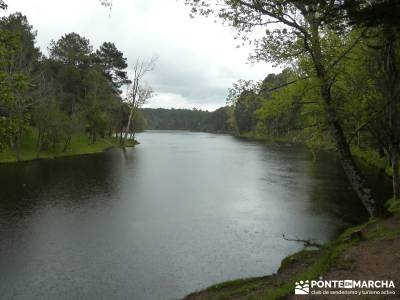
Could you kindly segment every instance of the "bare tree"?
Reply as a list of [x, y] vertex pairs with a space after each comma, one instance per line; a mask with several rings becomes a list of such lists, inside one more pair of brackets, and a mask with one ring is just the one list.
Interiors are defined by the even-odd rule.
[[127, 98], [128, 104], [130, 108], [130, 112], [125, 130], [124, 137], [122, 141], [122, 146], [125, 146], [128, 135], [131, 129], [133, 118], [140, 107], [144, 105], [149, 98], [153, 95], [152, 89], [141, 86], [140, 83], [146, 73], [154, 70], [155, 64], [158, 58], [153, 56], [150, 60], [144, 61], [137, 59], [134, 66], [134, 77], [131, 84], [128, 88]]

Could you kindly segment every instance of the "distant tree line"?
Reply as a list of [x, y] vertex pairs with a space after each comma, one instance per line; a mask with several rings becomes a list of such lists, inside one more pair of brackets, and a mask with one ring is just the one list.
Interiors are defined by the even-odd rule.
[[140, 117], [137, 124], [137, 130], [149, 129], [152, 130], [187, 130], [192, 131], [215, 132], [223, 133], [230, 132], [230, 129], [228, 107], [224, 107], [212, 112], [194, 109], [167, 109], [157, 108], [159, 109], [143, 108], [140, 111]]

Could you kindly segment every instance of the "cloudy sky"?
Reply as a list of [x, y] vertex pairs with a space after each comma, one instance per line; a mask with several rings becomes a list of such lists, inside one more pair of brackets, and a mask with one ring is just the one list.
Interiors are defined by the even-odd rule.
[[114, 42], [127, 58], [131, 67], [137, 58], [148, 59], [155, 55], [159, 56], [155, 70], [145, 78], [146, 83], [152, 86], [157, 94], [147, 106], [152, 107], [198, 108], [212, 110], [224, 105], [227, 91], [234, 81], [241, 79], [262, 80], [268, 73], [275, 72], [271, 65], [260, 63], [253, 65], [246, 63], [250, 48], [236, 48], [237, 42], [233, 39], [234, 33], [231, 28], [225, 27], [211, 19], [199, 17], [192, 20], [189, 16], [189, 8], [183, 4], [184, 0], [115, 0], [112, 11], [100, 6], [98, 0], [42, 0], [38, 1], [26, 0], [5, 0], [9, 6], [8, 13], [19, 11], [26, 15], [38, 34], [37, 38], [38, 44], [45, 53], [51, 40], [56, 40], [67, 32], [76, 32], [88, 38], [96, 49], [104, 41]]

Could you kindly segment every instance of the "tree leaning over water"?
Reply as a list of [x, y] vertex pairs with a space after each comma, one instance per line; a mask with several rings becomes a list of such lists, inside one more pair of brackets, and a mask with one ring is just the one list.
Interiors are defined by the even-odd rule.
[[304, 71], [303, 77], [312, 77], [316, 79], [326, 118], [336, 145], [343, 168], [353, 189], [361, 200], [370, 215], [374, 214], [375, 202], [372, 197], [370, 189], [366, 187], [365, 179], [357, 166], [351, 153], [349, 144], [344, 131], [342, 123], [335, 105], [335, 99], [332, 91], [340, 70], [341, 63], [361, 39], [362, 31], [356, 39], [344, 49], [342, 44], [336, 45], [329, 40], [333, 34], [347, 33], [353, 29], [346, 24], [345, 12], [341, 9], [342, 1], [327, 0], [307, 1], [294, 1], [281, 0], [269, 1], [247, 0], [230, 0], [208, 1], [185, 0], [186, 4], [191, 6], [193, 14], [214, 15], [235, 28], [244, 40], [249, 39], [247, 34], [253, 32], [260, 26], [266, 31], [262, 37], [252, 40], [255, 46], [255, 50], [251, 58], [257, 61], [263, 60], [276, 63], [289, 65], [303, 60], [311, 67]]

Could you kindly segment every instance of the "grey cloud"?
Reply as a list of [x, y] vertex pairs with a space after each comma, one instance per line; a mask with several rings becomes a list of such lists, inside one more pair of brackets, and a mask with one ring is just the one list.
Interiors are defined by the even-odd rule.
[[88, 1], [76, 0], [65, 1], [43, 0], [39, 1], [23, 0], [8, 0], [9, 12], [20, 11], [28, 16], [30, 22], [38, 32], [38, 43], [44, 51], [51, 39], [57, 39], [66, 33], [74, 31], [90, 39], [95, 48], [105, 41], [114, 42], [124, 53], [131, 66], [137, 57], [147, 59], [155, 54], [160, 57], [155, 70], [145, 79], [155, 90], [158, 95], [154, 101], [154, 105], [169, 107], [173, 106], [180, 107], [187, 105], [190, 109], [194, 105], [202, 109], [224, 105], [227, 90], [233, 82], [241, 78], [259, 80], [275, 70], [269, 65], [261, 64], [251, 67], [245, 63], [249, 49], [236, 49], [232, 30], [210, 20], [202, 18], [190, 19], [188, 7], [184, 6], [183, 1], [169, 0], [114, 0], [114, 6], [111, 14], [95, 0]]

